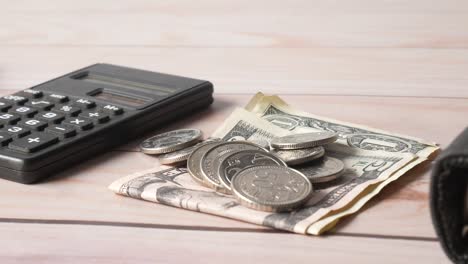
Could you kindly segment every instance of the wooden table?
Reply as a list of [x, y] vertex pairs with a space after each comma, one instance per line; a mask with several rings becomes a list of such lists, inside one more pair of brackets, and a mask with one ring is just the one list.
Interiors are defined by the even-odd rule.
[[[436, 141], [444, 148], [468, 123], [468, 1], [388, 1], [362, 0], [346, 2], [298, 0], [288, 1], [179, 1], [73, 1], [53, 0], [46, 3], [35, 1], [1, 1], [0, 20], [0, 94], [11, 93], [95, 62], [105, 62], [211, 80], [216, 86], [215, 102], [212, 108], [163, 128], [197, 127], [209, 135], [236, 106], [243, 106], [257, 90], [278, 94], [296, 107], [312, 113]], [[38, 185], [23, 185], [0, 180], [0, 263], [180, 263], [184, 262], [261, 263], [351, 263], [400, 262], [447, 263], [431, 224], [428, 203], [428, 192], [431, 168], [430, 162], [418, 167], [386, 188], [357, 214], [346, 218], [332, 231], [321, 238], [282, 232], [224, 218], [188, 211], [114, 195], [106, 187], [114, 180], [131, 173], [153, 167], [158, 160], [137, 151], [139, 139], [61, 173]]]

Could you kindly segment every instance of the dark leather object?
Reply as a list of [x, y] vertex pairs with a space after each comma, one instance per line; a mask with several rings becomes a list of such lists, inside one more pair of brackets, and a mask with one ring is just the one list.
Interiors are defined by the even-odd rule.
[[441, 244], [449, 258], [456, 263], [468, 263], [468, 238], [463, 236], [462, 232], [464, 225], [465, 195], [467, 190], [468, 178], [468, 128], [466, 128], [450, 145], [440, 156], [437, 160], [432, 174], [430, 202], [433, 223], [439, 238]]

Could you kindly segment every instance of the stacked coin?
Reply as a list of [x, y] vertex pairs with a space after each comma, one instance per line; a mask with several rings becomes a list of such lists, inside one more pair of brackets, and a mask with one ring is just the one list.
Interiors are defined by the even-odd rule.
[[[245, 206], [258, 210], [273, 212], [289, 211], [296, 208], [308, 200], [313, 190], [312, 183], [319, 183], [335, 179], [344, 168], [343, 163], [337, 159], [325, 156], [323, 145], [334, 142], [337, 138], [336, 134], [324, 132], [299, 134], [267, 140], [245, 141], [223, 141], [219, 139], [210, 139], [202, 141], [202, 131], [195, 129], [181, 129], [157, 135], [142, 142], [141, 149], [146, 154], [160, 154], [159, 159], [162, 164], [173, 164], [180, 165], [186, 162], [189, 173], [196, 182], [223, 194], [232, 194]], [[296, 166], [296, 170], [287, 166]]]
[[161, 164], [181, 164], [186, 161], [193, 150], [205, 142], [201, 142], [203, 136], [201, 131], [197, 129], [180, 129], [156, 135], [145, 140], [140, 144], [140, 148], [143, 153], [150, 154], [157, 154]]
[[278, 212], [291, 210], [305, 202], [312, 192], [312, 185], [305, 175], [288, 167], [286, 163], [279, 157], [264, 147], [270, 144], [264, 144], [260, 141], [251, 142], [247, 141], [219, 141], [197, 147], [189, 157], [187, 162], [188, 170], [195, 181], [218, 192], [234, 195], [241, 204], [254, 209], [274, 212]]
[[292, 166], [299, 171], [304, 173], [312, 183], [322, 183], [336, 180], [342, 173], [344, 169], [344, 165], [343, 162], [336, 158], [325, 156], [325, 150], [323, 146], [335, 142], [338, 137], [336, 133], [324, 131], [325, 132], [319, 132], [296, 134], [271, 139], [272, 153], [274, 153], [284, 160], [287, 164]]

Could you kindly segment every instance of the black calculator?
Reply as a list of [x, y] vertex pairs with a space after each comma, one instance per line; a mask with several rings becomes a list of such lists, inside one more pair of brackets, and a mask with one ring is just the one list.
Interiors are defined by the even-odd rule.
[[59, 171], [119, 144], [125, 143], [133, 138], [158, 127], [171, 120], [190, 115], [195, 111], [208, 106], [213, 102], [213, 84], [207, 81], [178, 76], [140, 70], [107, 64], [95, 64], [11, 95], [0, 97], [0, 178], [22, 183], [34, 183]]

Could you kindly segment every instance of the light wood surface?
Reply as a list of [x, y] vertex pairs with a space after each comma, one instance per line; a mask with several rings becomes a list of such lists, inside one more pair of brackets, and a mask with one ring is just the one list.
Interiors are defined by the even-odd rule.
[[[440, 143], [443, 149], [468, 123], [468, 1], [407, 1], [361, 0], [349, 2], [297, 0], [289, 1], [198, 1], [90, 0], [12, 1], [0, 0], [0, 94], [6, 94], [35, 85], [89, 64], [105, 62], [211, 80], [215, 85], [215, 103], [211, 108], [164, 127], [160, 131], [183, 127], [197, 127], [209, 135], [236, 106], [244, 106], [255, 91], [280, 94], [286, 101], [307, 112], [422, 138]], [[138, 139], [50, 178], [42, 184], [28, 186], [0, 180], [0, 263], [173, 263], [190, 262], [347, 263], [447, 263], [432, 227], [428, 205], [431, 162], [419, 166], [386, 188], [357, 214], [346, 218], [325, 237], [310, 237], [286, 233], [233, 220], [136, 200], [115, 195], [106, 188], [114, 180], [136, 171], [158, 166], [156, 158], [137, 152]]]
[[2, 42], [9, 45], [28, 46], [32, 45], [123, 46], [214, 47], [345, 47], [464, 48], [468, 47], [468, 34], [466, 30], [468, 6], [466, 1], [461, 0], [435, 1], [437, 0], [387, 1], [359, 0], [348, 3], [320, 0], [316, 1], [300, 0], [291, 0], [286, 4], [282, 1], [257, 0], [219, 1], [213, 0], [195, 1], [107, 0], [101, 1], [83, 0], [78, 4], [72, 0], [53, 0], [38, 4], [33, 1], [15, 1], [2, 7]]
[[[341, 263], [346, 260], [350, 263], [382, 263], [384, 258], [390, 258], [392, 263], [408, 263], [408, 259], [416, 259], [421, 263], [442, 263], [446, 260], [436, 241], [420, 241], [339, 236], [317, 237], [308, 237], [296, 234], [253, 232], [207, 231], [201, 236], [200, 231], [163, 228], [156, 229], [100, 226], [42, 224], [24, 224], [20, 225], [3, 223], [0, 227], [3, 236], [14, 238], [12, 241], [0, 240], [0, 257], [7, 262], [58, 263], [91, 263], [100, 262], [123, 263], [228, 263], [264, 263], [268, 262], [287, 263]], [[54, 254], [47, 254], [53, 248]], [[354, 259], [346, 259], [351, 255]], [[396, 253], [395, 248], [400, 249]]]
[[238, 94], [261, 90], [268, 93], [292, 94], [405, 96], [468, 98], [467, 80], [468, 50], [464, 49], [358, 48], [240, 48], [165, 47], [101, 46], [72, 46], [36, 45], [30, 46], [14, 45], [0, 46], [0, 61], [4, 62], [0, 69], [0, 88], [5, 89], [23, 89], [97, 62], [104, 62], [210, 80], [215, 84], [217, 93]]

